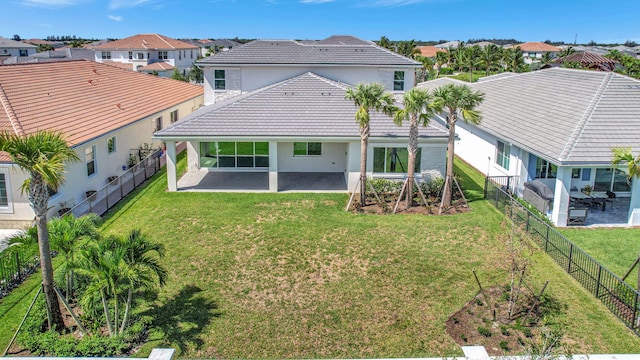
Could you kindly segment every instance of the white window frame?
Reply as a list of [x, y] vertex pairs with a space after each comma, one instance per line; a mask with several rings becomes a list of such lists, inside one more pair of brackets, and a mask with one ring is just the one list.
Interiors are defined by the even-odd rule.
[[[86, 148], [85, 149], [85, 161], [87, 173], [87, 177], [91, 177], [97, 174], [96, 150], [96, 147], [97, 146], [93, 145]], [[92, 163], [93, 171], [92, 173], [89, 173], [89, 164]]]
[[168, 52], [166, 51], [159, 51], [158, 53], [158, 57], [160, 60], [164, 60], [168, 59]]
[[5, 188], [7, 200], [7, 205], [0, 205], [0, 213], [13, 213], [13, 206], [11, 194], [11, 189], [9, 169], [3, 168], [1, 169], [0, 170], [0, 174], [4, 176], [5, 184]]
[[162, 130], [163, 126], [163, 120], [162, 116], [161, 116], [154, 118], [154, 132], [156, 132]]
[[179, 116], [178, 109], [171, 111], [170, 116], [170, 122], [171, 124], [174, 123], [179, 120]]
[[[393, 74], [393, 90], [396, 91], [404, 91], [405, 87], [405, 71], [394, 71]], [[396, 74], [401, 74], [402, 79], [396, 79]]]
[[[506, 170], [509, 170], [510, 164], [510, 159], [511, 147], [508, 143], [498, 140], [497, 143], [496, 148], [495, 163]], [[502, 144], [502, 150], [500, 149]]]
[[101, 59], [104, 60], [108, 60], [112, 59], [111, 52], [112, 51], [101, 51]]
[[130, 51], [128, 53], [128, 59], [132, 60], [133, 58], [133, 53], [134, 52]]
[[[226, 71], [222, 69], [214, 69], [214, 90], [226, 90]], [[222, 75], [222, 77], [217, 77], [219, 74], [220, 71]], [[217, 85], [221, 83], [221, 86]]]
[[[322, 142], [294, 142], [293, 145], [293, 156], [296, 157], [318, 157], [322, 156]], [[310, 152], [310, 148], [311, 144], [319, 144], [320, 148], [320, 154], [309, 154]], [[305, 144], [305, 150], [306, 148], [305, 154], [297, 154], [295, 153], [296, 149], [296, 144]]]
[[[108, 154], [113, 154], [117, 152], [117, 144], [116, 137], [114, 136], [107, 139], [107, 148]], [[112, 146], [111, 144], [112, 142]]]
[[29, 56], [28, 51], [27, 49], [19, 49], [19, 57], [25, 57]]

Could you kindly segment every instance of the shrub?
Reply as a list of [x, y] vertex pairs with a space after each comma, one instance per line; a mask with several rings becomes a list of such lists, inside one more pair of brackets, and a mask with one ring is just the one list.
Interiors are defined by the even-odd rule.
[[503, 340], [499, 342], [499, 347], [506, 352], [508, 352], [510, 350], [508, 344], [509, 343], [505, 340]]
[[505, 336], [509, 336], [510, 334], [509, 328], [505, 325], [500, 325], [501, 334]]
[[445, 182], [444, 178], [438, 177], [425, 182], [421, 184], [421, 188], [424, 193], [427, 197], [439, 198], [441, 194]]
[[532, 332], [529, 328], [525, 328], [524, 330], [523, 328], [523, 334], [528, 338], [532, 338], [533, 336]]
[[481, 326], [477, 328], [479, 334], [487, 338], [492, 336], [492, 335], [491, 331], [487, 328]]
[[454, 69], [453, 68], [443, 67], [442, 69], [441, 67], [440, 74], [443, 75], [450, 75], [454, 73]]

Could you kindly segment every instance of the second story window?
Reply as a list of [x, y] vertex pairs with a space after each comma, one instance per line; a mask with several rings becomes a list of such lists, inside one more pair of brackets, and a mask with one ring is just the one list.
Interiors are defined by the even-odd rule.
[[101, 59], [105, 60], [110, 59], [111, 59], [111, 52], [109, 51], [102, 51], [101, 54]]
[[162, 116], [159, 117], [155, 119], [155, 123], [154, 132], [156, 132], [162, 130], [163, 126]]
[[128, 53], [128, 59], [132, 60], [133, 58], [133, 53], [134, 52], [130, 51]]
[[143, 60], [144, 58], [144, 53], [137, 53], [137, 59], [139, 60]]
[[226, 89], [225, 72], [225, 70], [214, 70], [214, 89], [217, 90], [222, 90]]
[[168, 52], [166, 51], [159, 51], [158, 53], [158, 57], [160, 60], [164, 60], [168, 59]]
[[178, 119], [178, 110], [176, 109], [170, 113], [170, 123], [173, 123], [177, 121]]
[[95, 152], [96, 149], [94, 144], [94, 146], [87, 147], [85, 150], [85, 159], [87, 172], [87, 176], [90, 176], [96, 173], [96, 169]]
[[394, 77], [393, 90], [396, 91], [403, 91], [404, 89], [404, 79], [405, 75], [404, 71], [394, 71]]
[[24, 57], [28, 56], [28, 50], [22, 49], [19, 50], [19, 55], [20, 57]]

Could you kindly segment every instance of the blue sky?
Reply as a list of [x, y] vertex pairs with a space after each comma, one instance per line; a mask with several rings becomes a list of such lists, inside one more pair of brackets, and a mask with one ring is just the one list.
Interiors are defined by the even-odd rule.
[[628, 0], [616, 6], [614, 1], [606, 2], [590, 0], [543, 0], [531, 1], [509, 0], [228, 0], [0, 0], [0, 36], [11, 37], [16, 33], [23, 38], [44, 38], [49, 35], [72, 35], [102, 39], [107, 38], [122, 38], [141, 33], [157, 33], [176, 38], [234, 38], [321, 39], [336, 34], [347, 34], [370, 40], [377, 40], [383, 35], [393, 40], [467, 40], [471, 38], [514, 38], [521, 41], [536, 41], [553, 40], [573, 42], [577, 34], [578, 43], [596, 42], [624, 42], [629, 39], [640, 43], [640, 28], [637, 24], [637, 17], [640, 13], [640, 2]]

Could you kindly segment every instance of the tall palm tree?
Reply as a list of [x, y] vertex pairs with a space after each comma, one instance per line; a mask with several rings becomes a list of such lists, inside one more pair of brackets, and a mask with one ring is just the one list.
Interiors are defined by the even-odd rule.
[[413, 88], [404, 94], [403, 99], [404, 108], [397, 110], [394, 116], [394, 122], [400, 127], [404, 121], [409, 121], [410, 125], [409, 129], [408, 154], [407, 185], [407, 193], [405, 203], [407, 209], [412, 205], [415, 167], [418, 145], [418, 125], [427, 126], [434, 113], [432, 105], [433, 96], [427, 90], [418, 88]]
[[62, 330], [64, 325], [53, 284], [53, 274], [47, 224], [47, 215], [49, 195], [48, 188], [56, 189], [64, 183], [65, 163], [79, 160], [78, 156], [68, 145], [62, 133], [44, 130], [28, 135], [18, 135], [7, 132], [0, 132], [0, 150], [8, 153], [13, 163], [30, 175], [21, 186], [22, 193], [26, 192], [32, 207], [35, 213], [42, 275], [42, 284], [47, 306], [47, 311], [51, 326]]
[[576, 51], [572, 46], [568, 46], [568, 47], [561, 49], [561, 50], [558, 55], [560, 58], [569, 56], [575, 53], [576, 53]]
[[481, 119], [481, 113], [475, 109], [484, 99], [484, 94], [479, 91], [474, 91], [466, 85], [446, 84], [434, 90], [434, 101], [433, 106], [436, 112], [440, 112], [444, 109], [448, 111], [447, 118], [447, 124], [449, 131], [447, 154], [447, 163], [445, 185], [442, 204], [448, 205], [452, 205], [452, 195], [454, 176], [453, 170], [454, 162], [455, 126], [458, 119], [459, 112], [465, 121], [474, 124], [479, 124]]
[[368, 139], [370, 135], [370, 111], [380, 112], [385, 114], [391, 116], [395, 113], [396, 107], [393, 105], [395, 101], [392, 94], [385, 91], [383, 85], [376, 83], [364, 84], [360, 83], [354, 88], [349, 88], [345, 93], [345, 99], [352, 100], [357, 108], [355, 115], [355, 119], [358, 124], [361, 138], [361, 152], [360, 175], [360, 199], [361, 205], [365, 205], [366, 185], [366, 171], [367, 159]]
[[489, 44], [485, 46], [481, 53], [482, 64], [484, 65], [486, 72], [486, 76], [489, 76], [492, 68], [495, 68], [496, 64], [500, 61], [502, 54], [502, 48], [494, 44]]
[[437, 79], [443, 66], [449, 62], [449, 56], [447, 52], [439, 51], [440, 52], [436, 52], [436, 56], [435, 63], [436, 61], [437, 70], [435, 78]]
[[458, 71], [462, 71], [466, 61], [467, 51], [466, 52], [467, 47], [465, 46], [464, 42], [460, 42], [458, 47], [454, 49], [455, 48], [450, 48], [449, 51], [451, 53], [452, 59], [455, 64], [456, 68]]
[[144, 236], [138, 228], [131, 231], [127, 237], [121, 240], [120, 245], [125, 248], [124, 260], [127, 265], [127, 278], [128, 282], [127, 299], [123, 319], [120, 327], [119, 334], [123, 334], [127, 324], [130, 312], [134, 290], [144, 288], [152, 288], [157, 284], [161, 286], [165, 285], [167, 277], [167, 271], [160, 263], [157, 257], [150, 255], [154, 253], [160, 257], [164, 256], [164, 249], [163, 245], [149, 241], [146, 236]]
[[514, 48], [508, 48], [503, 51], [503, 61], [505, 66], [505, 70], [513, 72], [522, 72], [524, 65], [524, 57], [521, 48], [518, 46]]
[[431, 73], [435, 64], [433, 58], [428, 57], [420, 55], [415, 55], [414, 58], [422, 64], [422, 71], [421, 80], [422, 82], [426, 81], [426, 75], [427, 73]]
[[541, 62], [542, 66], [546, 66], [551, 64], [551, 63], [554, 59], [554, 55], [550, 52], [544, 52], [541, 58]]
[[473, 73], [476, 68], [482, 66], [483, 62], [482, 54], [482, 50], [478, 45], [474, 45], [465, 49], [466, 53], [464, 60], [464, 65], [468, 68], [470, 77], [468, 82], [473, 82]]
[[72, 264], [74, 260], [76, 251], [78, 249], [80, 241], [85, 238], [98, 238], [98, 233], [97, 226], [101, 220], [99, 216], [93, 213], [77, 218], [68, 212], [64, 217], [52, 219], [48, 225], [49, 235], [52, 248], [60, 253], [63, 257], [64, 261], [58, 269], [57, 274], [64, 277], [64, 281], [66, 286], [66, 296], [68, 301], [74, 290], [74, 274]]

